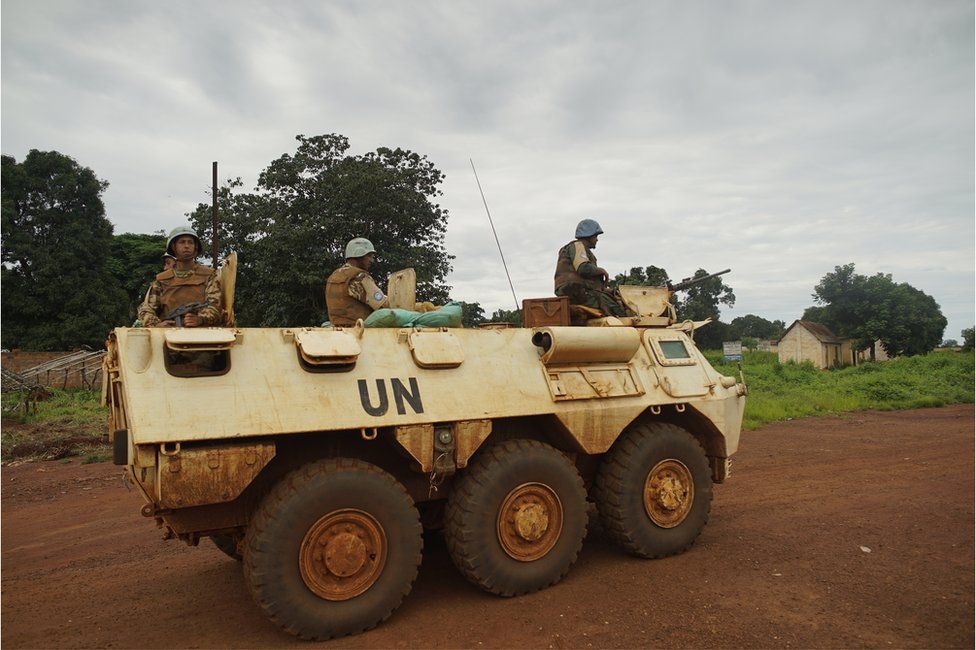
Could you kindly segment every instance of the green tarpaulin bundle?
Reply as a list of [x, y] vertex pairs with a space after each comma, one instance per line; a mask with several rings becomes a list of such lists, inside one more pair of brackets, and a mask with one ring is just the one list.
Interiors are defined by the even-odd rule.
[[457, 328], [462, 326], [462, 308], [459, 303], [451, 302], [434, 311], [423, 313], [410, 310], [385, 308], [377, 310], [364, 320], [365, 327], [372, 328], [433, 327], [440, 327]]

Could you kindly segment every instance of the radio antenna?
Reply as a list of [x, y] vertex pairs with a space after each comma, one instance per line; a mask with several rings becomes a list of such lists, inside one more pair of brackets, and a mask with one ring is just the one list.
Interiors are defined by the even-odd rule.
[[473, 159], [468, 158], [470, 162], [488, 218], [496, 243], [507, 278], [511, 289], [516, 311], [520, 309], [518, 301], [512, 281], [493, 222], [475, 167]]
[[217, 230], [218, 212], [218, 161], [212, 162], [212, 249], [213, 269], [218, 271], [218, 234]]

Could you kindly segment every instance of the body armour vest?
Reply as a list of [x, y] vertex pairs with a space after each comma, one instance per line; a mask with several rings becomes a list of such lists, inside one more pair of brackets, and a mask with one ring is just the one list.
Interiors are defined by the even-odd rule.
[[326, 302], [330, 322], [336, 326], [354, 326], [358, 318], [365, 319], [372, 313], [372, 309], [367, 305], [352, 297], [349, 293], [349, 282], [361, 273], [364, 273], [363, 269], [349, 265], [345, 265], [332, 273], [326, 281]]
[[577, 253], [576, 246], [583, 247], [588, 262], [596, 266], [597, 262], [595, 255], [577, 239], [560, 249], [558, 256], [554, 279], [555, 290], [559, 290], [562, 287], [572, 284], [578, 284], [585, 287], [599, 290], [603, 288], [603, 281], [598, 277], [585, 277], [579, 274], [574, 266], [574, 259]]
[[196, 264], [190, 273], [183, 277], [178, 277], [173, 269], [159, 273], [156, 277], [161, 289], [160, 296], [160, 304], [163, 312], [158, 316], [162, 317], [184, 304], [206, 301], [206, 283], [215, 273], [212, 268]]

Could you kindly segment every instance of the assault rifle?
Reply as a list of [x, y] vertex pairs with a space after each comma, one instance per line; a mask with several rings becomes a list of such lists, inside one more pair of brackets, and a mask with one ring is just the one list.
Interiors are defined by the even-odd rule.
[[696, 278], [684, 278], [680, 283], [673, 284], [669, 281], [667, 281], [666, 285], [669, 291], [674, 292], [684, 290], [708, 280], [730, 272], [732, 269], [727, 269], [719, 272]]
[[182, 327], [182, 317], [189, 313], [194, 313], [208, 306], [210, 302], [195, 302], [184, 304], [174, 309], [162, 318], [163, 321], [174, 320], [176, 327]]

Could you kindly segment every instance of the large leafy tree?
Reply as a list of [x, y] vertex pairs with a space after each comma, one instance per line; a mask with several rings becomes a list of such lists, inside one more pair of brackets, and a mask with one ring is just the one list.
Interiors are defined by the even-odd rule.
[[668, 280], [668, 275], [665, 269], [653, 265], [645, 267], [632, 267], [627, 273], [623, 273], [616, 275], [610, 284], [613, 286], [626, 285], [655, 286], [664, 286]]
[[461, 301], [460, 304], [462, 308], [462, 324], [464, 327], [473, 328], [487, 322], [483, 307], [477, 302], [467, 302]]
[[733, 319], [730, 323], [730, 334], [733, 339], [737, 340], [744, 337], [755, 339], [770, 339], [779, 338], [784, 333], [785, 327], [784, 321], [780, 320], [771, 321], [760, 316], [752, 314], [748, 314]]
[[[334, 134], [309, 137], [299, 134], [297, 152], [274, 159], [260, 175], [254, 193], [242, 192], [240, 180], [230, 181], [219, 189], [218, 241], [221, 257], [232, 251], [239, 252], [238, 278], [235, 308], [241, 324], [271, 326], [319, 324], [328, 318], [324, 298], [324, 282], [331, 272], [343, 264], [345, 244], [354, 237], [367, 237], [379, 252], [371, 273], [382, 287], [391, 272], [407, 267], [416, 268], [418, 300], [446, 302], [450, 288], [443, 283], [453, 260], [444, 247], [448, 211], [436, 203], [444, 176], [425, 156], [406, 150], [385, 148], [359, 155], [348, 154], [349, 142], [344, 136]], [[189, 216], [197, 231], [209, 238], [211, 206], [202, 204]]]
[[508, 310], [500, 308], [494, 312], [492, 314], [488, 320], [489, 322], [510, 323], [516, 326], [521, 327], [523, 323], [522, 314], [522, 310]]
[[101, 195], [108, 186], [91, 170], [60, 152], [31, 150], [21, 163], [9, 156], [2, 156], [2, 341], [4, 346], [40, 350], [63, 350], [83, 345], [101, 346], [110, 327], [123, 323], [127, 315], [125, 293], [116, 283], [107, 265], [113, 239], [113, 227], [106, 217]]
[[835, 267], [834, 271], [825, 275], [815, 287], [813, 298], [817, 304], [804, 312], [803, 318], [827, 325], [839, 335], [855, 339], [855, 346], [859, 349], [870, 348], [876, 340], [880, 340], [888, 354], [893, 356], [925, 353], [935, 348], [941, 341], [947, 322], [934, 298], [906, 283], [895, 283], [890, 274], [879, 273], [869, 276], [856, 273], [854, 263]]
[[125, 292], [127, 301], [127, 311], [134, 320], [136, 311], [155, 275], [162, 270], [162, 255], [165, 251], [166, 237], [162, 232], [151, 234], [142, 234], [126, 233], [114, 236], [107, 265], [117, 284]]
[[[720, 315], [720, 305], [733, 307], [736, 299], [731, 287], [725, 284], [721, 277], [715, 277], [704, 281], [687, 289], [678, 314], [681, 319], [701, 320], [711, 318], [717, 321]], [[707, 276], [708, 272], [703, 269], [698, 269], [692, 277], [695, 279]]]
[[729, 324], [719, 320], [715, 320], [710, 323], [702, 327], [694, 332], [694, 337], [696, 344], [700, 349], [707, 350], [721, 349], [723, 342], [736, 339], [731, 333]]

